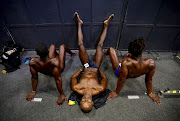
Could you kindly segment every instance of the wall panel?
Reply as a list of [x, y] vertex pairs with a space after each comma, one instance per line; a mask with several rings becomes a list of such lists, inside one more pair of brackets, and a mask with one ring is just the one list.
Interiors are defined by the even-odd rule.
[[[3, 20], [6, 25], [9, 29], [16, 42], [23, 46], [26, 49], [33, 50], [38, 42], [44, 42], [48, 47], [51, 44], [55, 44], [57, 48], [62, 44], [68, 45], [72, 49], [78, 49], [78, 43], [77, 22], [73, 16], [76, 11], [78, 12], [80, 16], [83, 21], [83, 26], [84, 42], [86, 49], [96, 49], [99, 39], [103, 29], [103, 23], [113, 12], [115, 16], [111, 22], [108, 31], [106, 39], [104, 43], [104, 48], [114, 47], [120, 50], [127, 50], [129, 42], [133, 40], [138, 37], [144, 37], [146, 41], [147, 45], [146, 50], [153, 50], [164, 51], [178, 50], [179, 46], [180, 20], [180, 4], [179, 0], [112, 0], [114, 1], [106, 0], [38, 0], [3, 0], [0, 5], [0, 20]], [[0, 39], [1, 43], [0, 50], [2, 50], [2, 44], [9, 38], [6, 32], [2, 28], [0, 31], [2, 35], [0, 35]]]

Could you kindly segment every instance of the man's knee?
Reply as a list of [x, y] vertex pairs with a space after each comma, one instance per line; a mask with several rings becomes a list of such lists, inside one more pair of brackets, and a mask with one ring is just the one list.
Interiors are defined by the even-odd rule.
[[59, 49], [64, 49], [65, 47], [65, 45], [63, 44], [61, 45], [60, 45]]
[[55, 45], [53, 44], [51, 44], [50, 48], [53, 49], [55, 48]]
[[109, 50], [109, 54], [115, 54], [116, 52], [116, 50], [112, 47], [111, 47], [107, 50]]
[[116, 52], [114, 48], [112, 47], [110, 47], [109, 50], [111, 52]]

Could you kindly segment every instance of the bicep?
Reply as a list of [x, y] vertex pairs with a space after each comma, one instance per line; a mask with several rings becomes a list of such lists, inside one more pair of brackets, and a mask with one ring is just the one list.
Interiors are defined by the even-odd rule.
[[57, 80], [61, 79], [61, 72], [59, 68], [58, 67], [54, 67], [52, 73], [53, 77], [54, 75], [55, 80]]
[[73, 74], [71, 78], [71, 84], [76, 84], [77, 82], [77, 77], [80, 75], [81, 71], [82, 70], [79, 70]]
[[71, 78], [71, 87], [73, 91], [76, 91], [75, 87], [77, 84], [77, 79], [75, 78]]
[[78, 71], [73, 74], [70, 81], [71, 81], [71, 85], [73, 90], [74, 90], [74, 86], [77, 84], [77, 78], [81, 72], [79, 69]]
[[153, 79], [152, 78], [155, 72], [155, 66], [156, 66], [154, 61], [152, 59], [148, 59], [149, 63], [148, 67], [149, 71], [146, 75], [145, 80], [145, 81], [149, 81]]
[[77, 84], [77, 79], [73, 77], [71, 77], [71, 84], [72, 86], [76, 84]]
[[155, 68], [152, 69], [147, 73], [145, 77], [145, 81], [149, 81], [153, 79], [152, 78], [155, 72]]
[[122, 66], [120, 69], [119, 74], [119, 79], [117, 80], [124, 80], [125, 81], [127, 77], [128, 73], [128, 68], [126, 66]]
[[[71, 87], [73, 91], [77, 91], [75, 88], [75, 86], [79, 83], [77, 81], [77, 77], [81, 74], [82, 70], [81, 69], [79, 70], [73, 74], [70, 81], [71, 81]], [[80, 94], [80, 93], [79, 92], [79, 94]]]
[[32, 78], [36, 78], [37, 79], [38, 78], [38, 74], [36, 70], [31, 66], [30, 67], [30, 73], [31, 71]]
[[108, 80], [108, 79], [104, 73], [104, 71], [103, 73], [100, 69], [99, 71], [102, 78], [102, 79], [100, 84], [104, 86], [107, 86]]

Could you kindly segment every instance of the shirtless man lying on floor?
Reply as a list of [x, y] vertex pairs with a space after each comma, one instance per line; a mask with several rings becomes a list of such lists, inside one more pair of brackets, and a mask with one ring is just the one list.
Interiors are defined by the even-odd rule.
[[[108, 19], [104, 21], [104, 26], [103, 31], [100, 38], [99, 42], [97, 46], [96, 52], [94, 57], [93, 60], [90, 60], [88, 55], [84, 46], [83, 39], [82, 26], [83, 22], [80, 18], [77, 12], [75, 12], [74, 16], [76, 19], [78, 23], [78, 41], [79, 53], [79, 57], [84, 68], [76, 72], [71, 78], [71, 86], [73, 91], [83, 96], [80, 102], [80, 108], [81, 108], [83, 112], [89, 112], [91, 111], [94, 104], [93, 100], [93, 96], [97, 95], [105, 91], [107, 86], [108, 80], [105, 74], [99, 69], [103, 59], [103, 48], [102, 50], [104, 40], [106, 36], [109, 23], [113, 17], [114, 15], [113, 13]], [[109, 94], [109, 93], [108, 93], [105, 99], [105, 103]], [[80, 79], [78, 80], [79, 75], [81, 75]], [[101, 79], [98, 78], [101, 77]]]
[[34, 97], [36, 94], [37, 87], [38, 83], [38, 72], [48, 75], [50, 75], [54, 76], [56, 83], [57, 88], [60, 94], [60, 95], [56, 103], [59, 107], [63, 102], [65, 99], [65, 101], [67, 100], [65, 95], [64, 94], [62, 87], [62, 81], [61, 74], [63, 71], [65, 67], [65, 56], [66, 52], [68, 53], [73, 57], [77, 54], [72, 52], [71, 51], [67, 46], [63, 45], [62, 44], [59, 48], [59, 54], [56, 52], [55, 45], [52, 44], [49, 49], [49, 52], [46, 45], [42, 43], [39, 43], [36, 47], [36, 49], [35, 49], [37, 53], [40, 57], [33, 57], [30, 61], [29, 65], [30, 67], [30, 71], [32, 76], [31, 78], [32, 84], [32, 88], [33, 90], [27, 94], [26, 99], [26, 101], [30, 102]]

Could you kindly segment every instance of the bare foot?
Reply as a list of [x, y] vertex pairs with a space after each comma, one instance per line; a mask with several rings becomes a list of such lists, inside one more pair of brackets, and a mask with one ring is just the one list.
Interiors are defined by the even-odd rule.
[[76, 13], [75, 11], [74, 16], [78, 22], [78, 24], [82, 25], [83, 23], [83, 22], [80, 18], [77, 12]]
[[71, 56], [72, 59], [77, 53], [76, 50]]
[[104, 25], [107, 26], [110, 22], [112, 18], [113, 20], [114, 14], [111, 14], [108, 19], [104, 21]]

